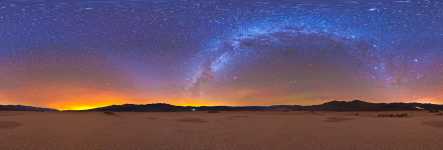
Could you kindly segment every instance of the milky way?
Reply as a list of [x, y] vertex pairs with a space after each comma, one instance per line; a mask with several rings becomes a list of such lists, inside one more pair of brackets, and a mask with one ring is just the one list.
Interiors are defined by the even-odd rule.
[[441, 2], [432, 0], [352, 1], [216, 1], [209, 0], [203, 1], [182, 0], [178, 1], [115, 1], [83, 0], [75, 2], [61, 2], [25, 1], [0, 2], [0, 64], [0, 103], [18, 103], [66, 108], [76, 105], [94, 106], [118, 103], [139, 103], [162, 102], [187, 105], [259, 105], [282, 104], [313, 104], [334, 99], [362, 99], [379, 102], [404, 101], [443, 102], [443, 11]]

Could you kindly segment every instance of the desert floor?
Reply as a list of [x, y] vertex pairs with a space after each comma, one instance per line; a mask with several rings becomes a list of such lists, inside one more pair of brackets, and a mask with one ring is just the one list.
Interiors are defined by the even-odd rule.
[[0, 112], [0, 150], [14, 149], [19, 150], [80, 150], [84, 149], [99, 150], [127, 149], [160, 150], [278, 150], [443, 150], [443, 116], [425, 112], [406, 112], [411, 116], [406, 118], [383, 118], [377, 117], [378, 114], [401, 113], [399, 112], [357, 112], [323, 112], [228, 112], [212, 113], [202, 112], [158, 113], [117, 113], [113, 115], [97, 112]]

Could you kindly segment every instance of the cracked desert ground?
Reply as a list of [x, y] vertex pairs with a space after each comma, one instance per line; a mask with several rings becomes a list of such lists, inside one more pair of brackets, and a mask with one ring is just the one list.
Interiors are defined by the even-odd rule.
[[378, 118], [377, 114], [390, 112], [358, 112], [358, 116], [353, 112], [222, 112], [218, 113], [196, 112], [144, 113], [118, 113], [111, 115], [99, 112], [0, 112], [0, 150], [124, 150], [275, 150], [441, 150], [443, 146], [443, 116], [425, 112], [406, 112], [411, 116], [407, 118]]

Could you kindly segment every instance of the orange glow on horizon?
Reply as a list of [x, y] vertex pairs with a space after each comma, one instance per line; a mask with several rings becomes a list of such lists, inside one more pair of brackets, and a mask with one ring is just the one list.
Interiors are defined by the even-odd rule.
[[116, 102], [108, 101], [106, 102], [95, 102], [97, 103], [91, 102], [87, 102], [83, 103], [81, 102], [77, 102], [73, 103], [73, 102], [64, 102], [58, 103], [52, 104], [51, 103], [49, 107], [54, 108], [60, 110], [86, 110], [101, 107], [112, 105], [121, 104], [121, 102]]
[[84, 110], [107, 106], [112, 105], [122, 104], [125, 103], [125, 99], [127, 99], [127, 97], [118, 94], [106, 92], [99, 92], [95, 95], [89, 94], [84, 95], [80, 95], [73, 97], [68, 97], [63, 99], [63, 100], [55, 102], [49, 104], [48, 107], [53, 108], [60, 110]]
[[[124, 98], [118, 99], [120, 98], [114, 98], [110, 97], [104, 98], [105, 97], [98, 98], [100, 97], [96, 98], [92, 98], [94, 99], [89, 98], [88, 100], [78, 101], [74, 101], [54, 103], [50, 104], [49, 107], [54, 108], [60, 110], [86, 110], [95, 108], [108, 106], [112, 105], [131, 104], [142, 104], [163, 103], [167, 103], [172, 105], [183, 106], [233, 106], [237, 104], [233, 103], [229, 103], [220, 101], [211, 100], [191, 99], [182, 98], [184, 99], [176, 98], [178, 99], [171, 99], [167, 101], [144, 100], [128, 100]], [[102, 99], [103, 101], [98, 100], [98, 99]]]

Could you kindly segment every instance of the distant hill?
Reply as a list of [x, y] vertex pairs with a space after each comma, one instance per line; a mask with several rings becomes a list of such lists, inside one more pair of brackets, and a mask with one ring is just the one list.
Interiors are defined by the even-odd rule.
[[45, 111], [43, 112], [50, 111], [57, 111], [59, 110], [47, 108], [34, 107], [30, 106], [16, 105], [0, 105], [0, 111], [38, 111], [42, 112]]
[[171, 104], [160, 103], [156, 103], [154, 104], [148, 104], [142, 105], [130, 104], [118, 105], [114, 105], [96, 108], [88, 110], [89, 111], [107, 111], [126, 112], [147, 112], [145, 111], [152, 112], [164, 112], [183, 111], [190, 111], [191, 109], [188, 110], [186, 107], [170, 105]]
[[334, 111], [390, 111], [411, 110], [443, 110], [443, 105], [432, 104], [414, 103], [371, 103], [359, 100], [355, 100], [351, 101], [333, 101], [325, 103], [320, 105], [306, 106], [305, 109], [312, 110]]
[[305, 106], [295, 105], [285, 105], [263, 106], [202, 106], [198, 107], [186, 106], [177, 106], [163, 103], [151, 104], [139, 105], [133, 104], [115, 105], [103, 107], [87, 110], [88, 111], [104, 111], [127, 112], [167, 112], [190, 111], [262, 111], [266, 110], [270, 111], [274, 110], [289, 111], [300, 111], [304, 110], [309, 111], [386, 111], [427, 110], [443, 110], [443, 105], [430, 104], [416, 103], [371, 103], [359, 100], [354, 100], [352, 101], [333, 101], [318, 105]]
[[86, 111], [105, 111], [126, 112], [169, 112], [190, 111], [247, 111], [268, 110], [272, 108], [265, 106], [241, 106], [237, 107], [231, 106], [202, 106], [198, 107], [186, 106], [178, 106], [162, 103], [156, 103], [154, 104], [137, 105], [133, 104], [115, 105], [114, 105], [97, 108], [91, 109]]

